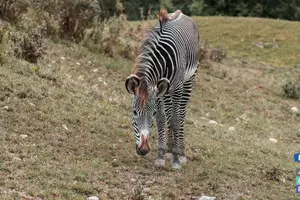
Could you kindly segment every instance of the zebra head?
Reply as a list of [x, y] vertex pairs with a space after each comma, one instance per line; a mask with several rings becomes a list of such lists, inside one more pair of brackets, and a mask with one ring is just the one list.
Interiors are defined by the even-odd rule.
[[154, 117], [156, 113], [156, 99], [164, 95], [169, 89], [170, 84], [169, 79], [163, 78], [158, 81], [156, 85], [152, 86], [143, 78], [141, 79], [137, 77], [134, 73], [127, 78], [125, 83], [127, 91], [134, 96], [133, 105], [132, 113], [133, 111], [132, 121], [132, 125], [134, 134], [136, 141], [136, 151], [138, 155], [146, 155], [150, 151], [149, 142], [150, 129], [152, 125]]

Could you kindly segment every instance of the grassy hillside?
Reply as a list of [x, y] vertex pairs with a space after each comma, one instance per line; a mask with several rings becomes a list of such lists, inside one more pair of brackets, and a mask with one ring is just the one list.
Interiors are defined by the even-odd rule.
[[[131, 71], [133, 60], [118, 58], [111, 58], [101, 54], [96, 54], [81, 46], [67, 42], [54, 43], [51, 39], [47, 41], [47, 55], [35, 65], [8, 56], [0, 67], [0, 199], [84, 199], [89, 196], [95, 195], [103, 199], [189, 199], [203, 195], [215, 196], [217, 200], [272, 199], [296, 199], [295, 188], [295, 170], [297, 166], [293, 161], [293, 153], [300, 149], [300, 140], [296, 133], [299, 129], [299, 113], [292, 114], [289, 109], [294, 106], [300, 107], [299, 100], [288, 99], [283, 97], [282, 86], [287, 80], [299, 78], [300, 70], [299, 23], [275, 20], [213, 17], [196, 17], [202, 36], [202, 42], [206, 39], [211, 47], [220, 46], [227, 50], [227, 58], [220, 63], [208, 61], [204, 62], [199, 70], [189, 106], [186, 124], [186, 146], [189, 163], [180, 171], [172, 171], [169, 162], [166, 169], [156, 169], [153, 164], [156, 155], [157, 137], [154, 126], [151, 138], [152, 152], [145, 157], [138, 157], [135, 152], [135, 143], [131, 131], [131, 98], [124, 88], [124, 81]], [[278, 49], [271, 46], [260, 48], [251, 44], [260, 41], [272, 43], [273, 37], [278, 45]], [[147, 27], [154, 22], [131, 23], [133, 34], [140, 34], [138, 26]], [[150, 188], [150, 192], [142, 193], [143, 188]], [[268, 138], [275, 138], [278, 142], [272, 143]], [[215, 120], [219, 124], [209, 124], [210, 120]]]

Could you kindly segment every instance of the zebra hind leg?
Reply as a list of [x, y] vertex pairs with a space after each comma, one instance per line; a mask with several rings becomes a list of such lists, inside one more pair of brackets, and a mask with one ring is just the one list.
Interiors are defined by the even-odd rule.
[[179, 159], [181, 164], [185, 164], [187, 163], [187, 159], [185, 154], [184, 135], [184, 123], [186, 115], [187, 106], [191, 95], [192, 87], [194, 79], [195, 79], [196, 73], [188, 80], [188, 81], [184, 83], [183, 88], [183, 94], [180, 103], [180, 114], [181, 118], [180, 123], [180, 142], [179, 140], [180, 148], [180, 155]]

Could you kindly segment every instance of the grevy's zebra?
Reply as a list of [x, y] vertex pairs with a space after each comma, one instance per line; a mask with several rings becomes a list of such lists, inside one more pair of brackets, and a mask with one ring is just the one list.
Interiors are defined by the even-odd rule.
[[158, 128], [159, 144], [158, 155], [155, 164], [161, 166], [165, 165], [164, 154], [165, 156], [165, 122], [167, 121], [168, 134], [167, 147], [167, 153], [173, 153], [173, 159], [172, 167], [177, 169], [181, 168], [181, 164], [185, 163], [186, 159], [184, 151], [184, 132], [183, 128], [187, 105], [189, 100], [192, 88], [192, 84], [195, 77], [199, 62], [199, 34], [195, 22], [189, 17], [185, 15], [179, 10], [171, 14], [167, 14], [166, 10], [161, 9], [158, 16], [159, 20], [158, 24], [149, 34], [145, 39], [140, 48], [140, 55], [137, 57], [133, 73], [127, 79], [125, 84], [128, 92], [134, 95], [132, 124], [136, 140], [136, 150], [138, 155], [146, 155], [150, 150], [148, 141], [150, 129], [155, 115]]

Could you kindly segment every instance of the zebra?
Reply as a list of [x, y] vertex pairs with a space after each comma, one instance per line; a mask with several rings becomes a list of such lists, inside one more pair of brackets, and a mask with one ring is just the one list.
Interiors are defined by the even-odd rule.
[[[184, 124], [187, 106], [191, 94], [193, 82], [198, 69], [200, 56], [199, 42], [200, 36], [196, 25], [192, 18], [185, 15], [178, 9], [173, 13], [169, 13], [164, 9], [160, 9], [158, 16], [158, 23], [146, 36], [139, 49], [139, 54], [136, 59], [132, 74], [127, 77], [125, 84], [127, 91], [133, 95], [133, 107], [132, 126], [136, 141], [136, 151], [138, 155], [145, 155], [150, 151], [149, 138], [153, 120], [155, 117], [158, 130], [158, 151], [155, 166], [165, 167], [165, 154], [172, 156], [172, 169], [180, 169], [182, 164], [186, 163], [184, 139]], [[167, 129], [164, 127], [167, 123]]]

